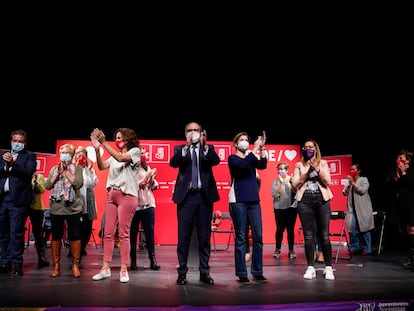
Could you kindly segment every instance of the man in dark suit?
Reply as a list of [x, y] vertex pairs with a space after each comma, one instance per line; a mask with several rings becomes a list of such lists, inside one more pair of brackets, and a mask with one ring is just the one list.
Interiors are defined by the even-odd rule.
[[[184, 285], [187, 283], [186, 274], [189, 270], [187, 265], [191, 239], [194, 224], [196, 227], [198, 242], [200, 281], [213, 286], [214, 281], [210, 274], [210, 268], [209, 263], [211, 247], [210, 249], [211, 225], [213, 210], [213, 203], [220, 199], [215, 179], [213, 173], [213, 166], [220, 164], [220, 159], [214, 149], [214, 146], [206, 143], [206, 133], [198, 123], [190, 122], [185, 127], [186, 143], [174, 147], [174, 153], [169, 163], [172, 168], [179, 168], [172, 199], [177, 205], [178, 233], [178, 238], [177, 253], [179, 265], [177, 269], [178, 274], [177, 285]], [[194, 157], [196, 163], [191, 162]], [[194, 172], [194, 181], [191, 180]]]
[[35, 153], [26, 149], [27, 139], [27, 135], [25, 131], [21, 130], [16, 130], [11, 133], [11, 151], [4, 152], [0, 159], [0, 274], [11, 271], [14, 276], [22, 276], [23, 272], [22, 267], [23, 263], [25, 224], [30, 206], [34, 201], [34, 195], [31, 183], [33, 174], [35, 173], [37, 164]]

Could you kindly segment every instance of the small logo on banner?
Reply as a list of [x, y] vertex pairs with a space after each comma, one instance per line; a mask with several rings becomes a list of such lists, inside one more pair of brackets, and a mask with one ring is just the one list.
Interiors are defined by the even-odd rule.
[[332, 176], [336, 175], [340, 175], [341, 173], [341, 164], [340, 160], [327, 160], [329, 167], [330, 167], [330, 171]]
[[38, 156], [37, 155], [36, 164], [36, 171], [40, 172], [41, 173], [45, 173], [46, 171], [46, 157]]
[[150, 158], [152, 163], [168, 163], [170, 158], [170, 145], [168, 144], [152, 144], [150, 149], [150, 153], [149, 160]]
[[231, 152], [231, 146], [229, 145], [220, 145], [216, 144], [215, 147], [215, 149], [220, 159], [220, 164], [227, 164], [227, 159]]

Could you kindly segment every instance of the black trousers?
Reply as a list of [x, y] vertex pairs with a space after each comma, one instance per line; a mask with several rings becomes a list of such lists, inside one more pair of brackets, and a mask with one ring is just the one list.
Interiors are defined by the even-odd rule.
[[35, 243], [37, 254], [39, 258], [45, 256], [45, 246], [43, 234], [43, 225], [44, 211], [42, 210], [36, 210], [32, 208], [28, 209], [28, 214], [30, 218], [31, 228], [35, 241]]
[[213, 206], [204, 196], [203, 191], [189, 191], [184, 201], [177, 206], [178, 232], [177, 255], [179, 265], [177, 269], [178, 274], [182, 275], [188, 273], [188, 265], [187, 267], [191, 238], [194, 226], [195, 226], [198, 240], [199, 269], [200, 273], [210, 273], [210, 268], [209, 263], [211, 248], [210, 242], [211, 232], [211, 226]]
[[298, 203], [298, 212], [301, 222], [304, 234], [305, 246], [305, 253], [308, 266], [314, 266], [315, 236], [315, 221], [317, 226], [317, 231], [316, 233], [322, 245], [322, 249], [326, 266], [331, 266], [332, 262], [332, 252], [331, 243], [329, 237], [330, 227], [331, 211], [330, 202], [323, 200], [322, 194], [306, 194], [306, 191], [302, 198]]
[[155, 207], [151, 207], [145, 209], [136, 211], [133, 218], [131, 223], [130, 236], [130, 242], [131, 246], [130, 253], [131, 261], [136, 260], [136, 253], [137, 239], [139, 231], [139, 225], [141, 222], [144, 232], [146, 241], [146, 245], [149, 259], [155, 257], [155, 243], [154, 239], [155, 215]]

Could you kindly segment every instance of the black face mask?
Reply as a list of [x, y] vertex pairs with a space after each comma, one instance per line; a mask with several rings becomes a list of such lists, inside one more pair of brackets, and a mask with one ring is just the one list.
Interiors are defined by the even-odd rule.
[[304, 149], [302, 152], [302, 154], [305, 160], [306, 161], [310, 160], [315, 154], [315, 150], [311, 149]]

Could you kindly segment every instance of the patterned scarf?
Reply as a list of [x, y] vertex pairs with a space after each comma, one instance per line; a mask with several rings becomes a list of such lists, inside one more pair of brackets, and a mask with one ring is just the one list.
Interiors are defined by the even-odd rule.
[[[69, 202], [73, 202], [75, 199], [75, 192], [72, 185], [69, 181], [65, 176], [60, 175], [55, 183], [53, 188], [51, 192], [50, 199], [54, 200], [58, 202], [62, 201]], [[69, 171], [74, 174], [75, 172], [75, 164], [71, 163], [68, 168]], [[54, 169], [57, 170], [57, 167]]]

